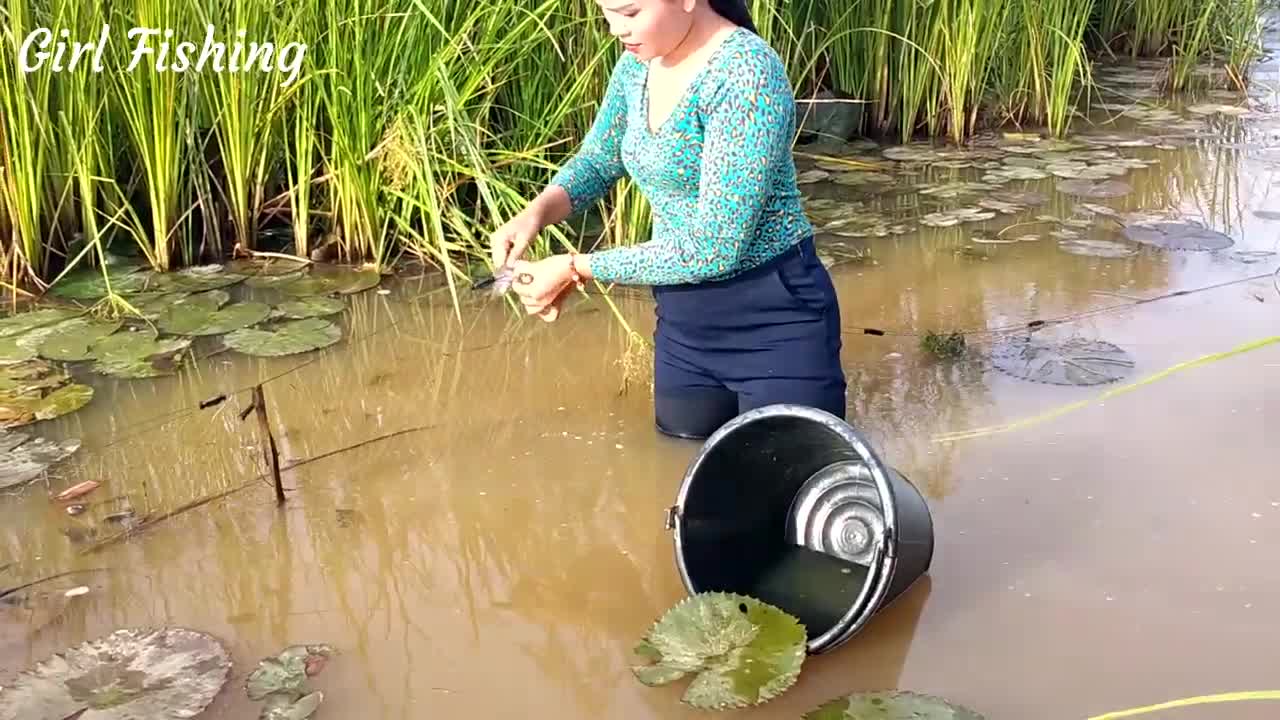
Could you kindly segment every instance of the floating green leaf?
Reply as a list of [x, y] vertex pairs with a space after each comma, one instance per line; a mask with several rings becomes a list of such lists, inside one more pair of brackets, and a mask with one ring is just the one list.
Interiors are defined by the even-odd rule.
[[320, 318], [307, 318], [282, 323], [271, 329], [260, 329], [252, 328], [237, 330], [225, 336], [224, 342], [229, 348], [245, 354], [259, 356], [282, 356], [311, 351], [335, 344], [342, 338], [341, 330], [331, 322]]
[[307, 277], [306, 270], [290, 270], [279, 273], [270, 273], [251, 276], [245, 281], [245, 285], [254, 288], [283, 288]]
[[22, 485], [37, 478], [50, 466], [63, 460], [76, 452], [81, 446], [80, 439], [67, 439], [55, 442], [40, 438], [33, 438], [25, 433], [0, 430], [0, 490]]
[[275, 308], [278, 316], [295, 319], [302, 319], [314, 317], [321, 317], [341, 313], [346, 307], [345, 303], [339, 299], [320, 296], [318, 297], [305, 297], [281, 303]]
[[[163, 291], [151, 291], [127, 296], [125, 298], [140, 314], [141, 318], [151, 321], [156, 321], [172, 305], [190, 296], [191, 293], [184, 291], [171, 292]], [[218, 290], [208, 292], [223, 292]]]
[[271, 311], [270, 307], [263, 303], [253, 301], [241, 302], [221, 307], [230, 298], [224, 291], [217, 290], [190, 296], [174, 303], [161, 314], [158, 325], [166, 334], [200, 336], [222, 334], [253, 325], [267, 318]]
[[25, 362], [36, 359], [39, 355], [39, 349], [45, 338], [52, 334], [57, 325], [47, 325], [28, 331], [23, 334], [0, 338], [0, 365], [8, 365]]
[[92, 345], [102, 338], [111, 334], [120, 328], [122, 322], [118, 320], [96, 320], [80, 317], [64, 321], [50, 328], [38, 347], [39, 355], [47, 359], [65, 362], [83, 361], [91, 358], [90, 349]]
[[154, 285], [156, 289], [171, 292], [185, 292], [196, 293], [228, 287], [244, 280], [247, 276], [229, 271], [221, 265], [202, 265], [157, 275]]
[[22, 673], [0, 693], [0, 720], [64, 720], [81, 717], [85, 720], [172, 720], [195, 717], [205, 710], [227, 681], [232, 663], [228, 652], [213, 636], [184, 629], [138, 629], [123, 629], [63, 652]]
[[10, 428], [23, 426], [42, 420], [49, 420], [80, 409], [92, 399], [93, 391], [91, 387], [70, 383], [70, 376], [57, 371], [46, 363], [37, 360], [3, 368], [0, 372], [0, 428]]
[[260, 714], [260, 720], [304, 720], [313, 714], [323, 699], [323, 693], [310, 691], [306, 684], [307, 678], [317, 675], [334, 652], [332, 647], [322, 644], [290, 646], [276, 656], [263, 659], [246, 680], [245, 688], [249, 699], [257, 701], [265, 701]]
[[[101, 268], [83, 268], [69, 273], [50, 288], [49, 293], [54, 296], [67, 299], [87, 301], [97, 300], [107, 295], [107, 281]], [[108, 265], [106, 274], [110, 281], [111, 290], [119, 295], [143, 291], [158, 275], [140, 265]]]
[[349, 295], [365, 291], [379, 285], [382, 277], [375, 269], [367, 268], [358, 269], [328, 266], [317, 266], [308, 273], [292, 273], [269, 278], [265, 277], [254, 278], [253, 286], [274, 288], [286, 294], [298, 297], [337, 294]]
[[284, 693], [271, 695], [266, 699], [258, 720], [305, 720], [313, 715], [324, 698], [323, 692], [318, 691], [305, 695]]
[[83, 311], [61, 308], [43, 308], [6, 317], [0, 320], [0, 337], [10, 337], [20, 335], [34, 329], [54, 324], [81, 315]]
[[884, 691], [855, 693], [831, 700], [805, 715], [803, 720], [984, 720], [983, 716], [965, 707], [952, 704], [942, 699], [906, 691]]
[[650, 630], [636, 649], [636, 653], [650, 660], [652, 664], [633, 666], [633, 672], [640, 682], [652, 686], [669, 684], [689, 674], [696, 674], [683, 696], [684, 703], [702, 709], [742, 708], [769, 701], [789, 689], [797, 679], [806, 655], [806, 631], [798, 621], [779, 609], [750, 597], [725, 593], [701, 593], [687, 598], [666, 613]]
[[94, 345], [91, 352], [96, 361], [92, 369], [99, 374], [131, 379], [162, 376], [173, 373], [192, 342], [189, 338], [169, 338], [159, 339], [155, 330], [149, 328], [127, 332], [119, 333], [104, 338]]

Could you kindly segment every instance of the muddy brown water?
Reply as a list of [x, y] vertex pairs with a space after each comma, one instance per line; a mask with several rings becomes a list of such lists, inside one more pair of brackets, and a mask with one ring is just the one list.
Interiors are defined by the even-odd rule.
[[[663, 516], [698, 445], [657, 435], [646, 378], [619, 394], [627, 338], [604, 301], [579, 297], [555, 325], [524, 319], [504, 304], [469, 295], [461, 324], [429, 279], [401, 281], [390, 295], [359, 294], [343, 320], [350, 340], [326, 352], [267, 361], [222, 354], [176, 377], [149, 381], [94, 380], [98, 395], [85, 410], [39, 428], [44, 437], [83, 437], [85, 448], [51, 477], [0, 500], [1, 587], [59, 572], [105, 568], [50, 582], [0, 612], [0, 680], [58, 650], [123, 626], [173, 624], [211, 632], [227, 643], [236, 661], [231, 681], [206, 716], [217, 719], [257, 716], [241, 687], [255, 660], [296, 642], [328, 642], [341, 652], [313, 684], [327, 695], [318, 717], [479, 717], [682, 718], [699, 716], [678, 703], [684, 685], [644, 688], [629, 675], [630, 649], [653, 621], [684, 596]], [[1066, 720], [1212, 692], [1280, 688], [1280, 576], [1271, 570], [1280, 544], [1280, 479], [1274, 454], [1280, 431], [1280, 343], [1177, 372], [1114, 397], [1020, 428], [948, 443], [939, 435], [1031, 418], [1212, 353], [1280, 333], [1280, 290], [1271, 279], [1244, 280], [1280, 267], [1280, 256], [1234, 257], [1232, 251], [1280, 251], [1280, 178], [1274, 116], [1209, 120], [1215, 136], [1178, 149], [1134, 151], [1162, 162], [1126, 175], [1132, 195], [1098, 202], [1119, 210], [1179, 210], [1231, 235], [1237, 244], [1221, 254], [1150, 250], [1115, 259], [1069, 255], [1052, 239], [963, 249], [976, 229], [989, 233], [1039, 214], [1070, 215], [1073, 201], [1047, 180], [1009, 186], [1044, 191], [1050, 201], [1012, 218], [877, 238], [821, 237], [827, 252], [865, 255], [832, 267], [844, 314], [850, 422], [925, 493], [935, 517], [937, 549], [932, 572], [840, 650], [808, 659], [798, 684], [778, 700], [734, 717], [795, 718], [833, 696], [855, 690], [902, 688], [948, 697], [998, 720]], [[971, 335], [965, 357], [946, 361], [926, 354], [912, 333], [1018, 325], [1214, 285], [1214, 289], [1101, 312], [1059, 330], [1118, 344], [1135, 358], [1135, 369], [1116, 385], [1069, 387], [1030, 383], [992, 369], [985, 360], [996, 336]], [[200, 401], [303, 365], [265, 387], [284, 461], [310, 458], [402, 430], [408, 432], [287, 471], [288, 504], [279, 510], [265, 482], [171, 519], [122, 544], [84, 553], [121, 496], [140, 514], [158, 514], [245, 482], [263, 469], [254, 418], [239, 420], [248, 392], [209, 409], [192, 410]], [[69, 518], [47, 495], [84, 478], [103, 481], [84, 517]], [[1273, 718], [1275, 703], [1180, 709], [1181, 718]], [[652, 308], [644, 293], [619, 293], [619, 308], [642, 336], [652, 331]], [[900, 203], [839, 186], [813, 186], [813, 196]], [[60, 599], [62, 591], [82, 584], [88, 594]]]

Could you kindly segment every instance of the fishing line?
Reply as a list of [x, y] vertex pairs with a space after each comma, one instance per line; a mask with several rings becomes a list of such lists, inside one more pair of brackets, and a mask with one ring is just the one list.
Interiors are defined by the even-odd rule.
[[[967, 337], [1007, 334], [1007, 333], [1038, 329], [1051, 325], [1065, 324], [1096, 316], [1172, 298], [1186, 296], [1249, 282], [1271, 278], [1276, 285], [1277, 292], [1280, 293], [1280, 266], [1276, 271], [1190, 289], [1176, 291], [1153, 297], [1140, 299], [1043, 320], [1035, 320], [1018, 324], [988, 328], [964, 330], [940, 334], [949, 335], [961, 335]], [[930, 334], [925, 332], [887, 330], [876, 328], [856, 326], [844, 326], [843, 331], [847, 334], [860, 333], [866, 335], [885, 337], [923, 338]]]
[[1226, 693], [1193, 697], [1142, 707], [1108, 713], [1088, 718], [1088, 720], [1113, 720], [1165, 710], [1207, 704], [1213, 704], [1246, 701], [1273, 700], [1280, 700], [1280, 689], [1269, 691], [1247, 691]]
[[1206, 355], [1196, 359], [1178, 364], [1130, 384], [1109, 390], [1094, 398], [1071, 403], [1033, 417], [1008, 423], [963, 431], [934, 435], [933, 442], [952, 442], [983, 437], [1019, 429], [1042, 423], [1087, 406], [1094, 402], [1101, 401], [1135, 390], [1182, 370], [1186, 370], [1237, 355], [1280, 342], [1280, 336], [1272, 336], [1240, 345], [1227, 351]]

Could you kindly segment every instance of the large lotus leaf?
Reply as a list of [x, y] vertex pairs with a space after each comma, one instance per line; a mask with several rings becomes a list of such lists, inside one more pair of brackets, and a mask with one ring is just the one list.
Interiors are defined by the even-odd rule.
[[0, 691], [0, 720], [65, 720], [74, 716], [78, 720], [172, 720], [193, 718], [203, 712], [226, 683], [232, 663], [228, 652], [213, 636], [185, 629], [139, 629], [123, 629], [56, 655], [18, 676], [12, 685]]
[[1158, 221], [1140, 222], [1126, 225], [1123, 231], [1126, 237], [1137, 242], [1168, 250], [1187, 251], [1215, 251], [1224, 249], [1233, 245], [1234, 241], [1231, 237], [1220, 232], [1212, 230], [1196, 221]]
[[1057, 187], [1061, 192], [1071, 195], [1088, 198], [1115, 198], [1125, 196], [1133, 191], [1132, 186], [1122, 181], [1116, 180], [1085, 178], [1080, 178], [1058, 182]]
[[14, 315], [0, 319], [0, 337], [7, 337], [20, 335], [34, 329], [54, 324], [80, 315], [84, 311], [62, 308], [43, 308]]
[[833, 699], [804, 715], [804, 720], [984, 720], [983, 716], [965, 707], [952, 704], [942, 699], [906, 691], [885, 691], [856, 693]]
[[1084, 386], [1110, 383], [1122, 379], [1135, 367], [1135, 363], [1124, 349], [1110, 343], [1076, 337], [1060, 341], [1034, 336], [1021, 335], [1002, 339], [996, 343], [991, 355], [994, 367], [1015, 377], [1035, 382], [1060, 385]]
[[203, 265], [158, 275], [154, 284], [156, 289], [171, 292], [188, 292], [197, 293], [231, 286], [245, 279], [245, 275], [227, 271], [222, 265]]
[[301, 319], [313, 317], [322, 317], [340, 313], [346, 308], [346, 304], [340, 299], [320, 296], [314, 297], [304, 297], [281, 303], [275, 308], [276, 314], [282, 317], [294, 319]]
[[50, 441], [43, 438], [32, 438], [24, 433], [0, 430], [0, 490], [24, 484], [39, 477], [48, 467], [70, 456], [80, 448], [82, 442], [78, 439], [68, 439], [56, 442]]
[[[49, 291], [53, 296], [75, 300], [95, 300], [105, 297], [107, 293], [107, 285], [102, 268], [84, 268], [74, 271], [57, 281]], [[133, 265], [108, 265], [106, 273], [110, 281], [111, 290], [118, 295], [144, 291], [160, 276], [141, 266]]]
[[39, 345], [39, 354], [46, 359], [67, 362], [87, 360], [91, 358], [90, 349], [100, 339], [113, 333], [120, 328], [122, 320], [97, 320], [81, 317], [64, 321], [53, 327]]
[[779, 609], [750, 597], [726, 593], [701, 593], [687, 598], [666, 613], [650, 630], [636, 649], [637, 653], [655, 662], [633, 667], [633, 673], [642, 683], [652, 686], [669, 684], [689, 674], [696, 674], [683, 696], [684, 703], [702, 709], [742, 708], [769, 701], [789, 689], [797, 679], [806, 655], [806, 630], [797, 620]]
[[271, 329], [246, 328], [229, 333], [224, 339], [226, 346], [241, 353], [258, 356], [282, 356], [311, 351], [337, 343], [342, 337], [341, 330], [331, 322], [320, 318], [308, 318], [282, 323]]
[[271, 308], [263, 303], [251, 301], [235, 303], [225, 307], [220, 306], [229, 298], [224, 291], [216, 290], [211, 293], [203, 293], [186, 298], [171, 305], [162, 315], [158, 324], [163, 331], [170, 334], [198, 336], [222, 334], [253, 325], [263, 320], [270, 314]]

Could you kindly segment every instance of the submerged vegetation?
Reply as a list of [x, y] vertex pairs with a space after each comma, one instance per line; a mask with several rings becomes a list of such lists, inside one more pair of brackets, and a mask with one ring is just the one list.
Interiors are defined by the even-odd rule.
[[[405, 255], [444, 269], [451, 291], [472, 281], [472, 266], [482, 264], [489, 230], [519, 210], [574, 148], [590, 123], [619, 50], [590, 0], [433, 0], [284, 0], [148, 0], [111, 4], [58, 0], [12, 0], [0, 6], [5, 51], [0, 54], [0, 261], [9, 291], [38, 294], [78, 264], [101, 265], [107, 246], [116, 254], [134, 254], [157, 271], [225, 260], [235, 250], [272, 250], [382, 269]], [[922, 134], [961, 141], [993, 123], [1035, 126], [1060, 137], [1091, 97], [1092, 59], [1159, 58], [1165, 89], [1180, 91], [1199, 79], [1240, 85], [1257, 51], [1262, 0], [940, 0], [928, 2], [800, 0], [782, 5], [751, 0], [756, 24], [786, 62], [799, 97], [851, 100], [854, 132], [903, 140]], [[128, 72], [135, 43], [118, 28], [172, 28], [174, 43], [204, 41], [211, 28], [229, 63], [238, 44], [271, 43], [278, 54], [291, 42], [307, 45], [297, 75], [278, 69], [229, 72], [157, 72], [146, 63]], [[590, 233], [553, 227], [535, 253], [565, 242], [633, 243], [647, 233], [647, 205], [625, 180], [605, 201], [606, 212]], [[115, 33], [100, 51], [105, 73], [91, 72], [87, 54], [76, 69], [54, 70], [50, 61], [24, 73], [19, 50], [35, 28], [68, 29], [63, 62], [74, 55], [74, 43], [97, 42], [105, 24]]]

